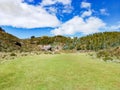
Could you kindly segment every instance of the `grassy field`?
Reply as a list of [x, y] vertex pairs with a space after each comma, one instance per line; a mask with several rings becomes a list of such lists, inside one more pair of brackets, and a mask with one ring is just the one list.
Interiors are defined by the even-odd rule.
[[46, 55], [42, 54], [44, 55], [32, 56], [27, 56], [18, 58], [14, 60], [7, 61], [2, 63], [0, 63], [0, 90], [120, 90], [120, 64], [118, 63], [110, 63], [97, 60], [93, 59], [85, 54], [64, 54], [50, 55]]

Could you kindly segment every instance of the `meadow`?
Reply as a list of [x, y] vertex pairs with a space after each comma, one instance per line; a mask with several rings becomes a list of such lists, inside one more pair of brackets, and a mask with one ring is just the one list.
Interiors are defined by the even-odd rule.
[[107, 62], [101, 61], [95, 58], [93, 58], [85, 53], [78, 53], [74, 54], [73, 53], [69, 54], [59, 54], [51, 55], [53, 54], [30, 55], [16, 58], [13, 60], [9, 60], [0, 63], [0, 90], [120, 90], [120, 65], [119, 63]]

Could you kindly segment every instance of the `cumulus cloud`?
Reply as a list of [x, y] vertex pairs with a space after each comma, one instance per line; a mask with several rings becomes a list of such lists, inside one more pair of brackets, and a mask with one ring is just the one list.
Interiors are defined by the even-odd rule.
[[55, 27], [59, 25], [60, 23], [60, 22], [55, 15], [48, 13], [45, 9], [40, 6], [36, 6], [25, 4], [27, 3], [22, 3], [23, 0], [0, 0], [0, 25], [4, 25], [16, 27], [26, 28], [30, 28], [45, 27]]
[[[23, 3], [23, 0], [0, 0], [0, 25], [4, 25], [16, 27], [27, 28], [38, 28], [47, 27], [51, 27], [55, 28], [55, 29], [51, 31], [52, 34], [57, 35], [69, 35], [77, 33], [89, 34], [95, 32], [99, 32], [99, 30], [103, 27], [105, 27], [105, 24], [100, 18], [92, 16], [92, 12], [93, 14], [91, 7], [91, 3], [86, 2], [82, 2], [81, 4], [81, 8], [85, 8], [85, 11], [79, 16], [75, 16], [71, 19], [65, 22], [61, 23], [58, 19], [55, 13], [58, 13], [56, 8], [51, 6], [48, 5], [50, 5], [58, 3], [62, 3], [64, 7], [62, 13], [70, 13], [73, 9], [71, 6], [71, 0], [42, 0], [42, 1], [39, 6], [28, 5], [27, 3]], [[49, 6], [47, 11], [45, 6]], [[28, 0], [31, 2], [34, 0]], [[57, 26], [59, 28], [56, 28]]]
[[104, 29], [107, 31], [120, 31], [120, 23], [113, 25], [108, 27], [108, 26]]
[[71, 35], [77, 33], [89, 34], [97, 32], [101, 31], [99, 30], [106, 27], [106, 23], [103, 22], [100, 18], [93, 16], [92, 15], [93, 11], [92, 13], [91, 4], [91, 3], [86, 2], [82, 2], [81, 4], [81, 8], [85, 8], [87, 10], [84, 10], [82, 14], [80, 15], [82, 16], [76, 16], [71, 19], [68, 21], [64, 23], [59, 27], [51, 31], [52, 34], [57, 35]]
[[45, 9], [51, 14], [55, 15], [57, 13], [57, 9], [54, 7], [46, 7]]
[[91, 3], [85, 2], [83, 1], [81, 4], [81, 8], [88, 8], [86, 9], [91, 8]]
[[88, 10], [83, 12], [81, 16], [82, 17], [84, 18], [85, 17], [93, 15], [92, 14], [92, 10], [90, 9]]
[[75, 16], [75, 17], [65, 23], [63, 23], [60, 27], [56, 29], [51, 31], [52, 34], [59, 35], [71, 35], [77, 33], [90, 34], [90, 33], [99, 32], [99, 30], [103, 27], [105, 27], [105, 23], [100, 19], [96, 17], [89, 17], [89, 18], [85, 20], [82, 18], [78, 16]]
[[92, 15], [91, 3], [85, 2], [81, 2], [81, 8], [83, 8], [88, 9], [84, 11], [81, 16], [82, 18], [87, 17]]
[[66, 13], [71, 13], [72, 12], [74, 8], [70, 5], [65, 5], [64, 8], [65, 9], [61, 12]]
[[71, 0], [42, 0], [41, 5], [44, 6], [52, 5], [58, 3], [63, 3], [61, 4], [66, 5], [71, 4]]
[[[52, 5], [58, 4], [58, 3], [63, 5], [63, 8], [59, 9], [61, 8], [57, 8], [57, 6], [55, 7], [54, 8], [55, 11], [54, 14], [62, 12], [60, 13], [71, 13], [73, 9], [73, 8], [71, 4], [72, 0], [42, 0], [42, 2], [40, 4], [43, 8], [48, 9], [50, 8], [51, 10], [51, 6], [53, 9]], [[46, 8], [46, 6], [47, 6], [47, 7]]]
[[100, 13], [103, 15], [107, 15], [108, 17], [109, 14], [106, 9], [102, 8], [104, 9], [100, 9]]

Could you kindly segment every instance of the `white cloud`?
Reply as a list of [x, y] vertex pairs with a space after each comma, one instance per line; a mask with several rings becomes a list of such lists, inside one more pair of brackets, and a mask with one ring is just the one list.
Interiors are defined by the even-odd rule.
[[55, 15], [57, 13], [57, 9], [54, 7], [49, 7], [44, 9], [48, 9], [46, 10], [51, 14]]
[[102, 8], [104, 9], [100, 9], [100, 13], [103, 15], [107, 15], [108, 17], [109, 14], [106, 9]]
[[91, 8], [91, 3], [86, 2], [82, 2], [81, 4], [81, 8], [88, 8], [86, 9]]
[[85, 17], [93, 15], [92, 14], [92, 10], [90, 8], [88, 11], [84, 11], [81, 16], [82, 17], [84, 18]]
[[81, 16], [82, 18], [87, 17], [92, 15], [91, 3], [85, 2], [81, 2], [81, 8], [83, 8], [88, 9], [84, 11]]
[[51, 31], [52, 34], [57, 35], [71, 35], [77, 33], [89, 34], [97, 32], [101, 31], [99, 30], [106, 27], [106, 25], [100, 18], [92, 16], [92, 12], [93, 14], [91, 7], [91, 3], [86, 2], [82, 2], [81, 4], [81, 8], [85, 8], [87, 10], [83, 11], [84, 12], [80, 15], [82, 16], [76, 16], [74, 17], [70, 20], [64, 23], [59, 27]]
[[104, 29], [107, 31], [120, 31], [120, 23], [117, 24], [109, 26], [108, 26]]
[[[57, 3], [61, 3], [63, 6], [64, 7], [60, 10], [61, 9], [56, 7], [58, 6], [54, 7], [55, 11], [54, 13], [56, 14], [57, 13], [61, 13], [59, 12], [64, 13], [71, 13], [73, 9], [72, 5], [71, 4], [72, 0], [42, 0], [42, 2], [40, 4], [42, 7], [46, 9], [46, 8], [49, 9], [50, 8], [51, 10], [51, 6], [53, 9], [52, 5], [55, 5]], [[46, 6], [48, 7], [45, 7]]]
[[0, 25], [4, 25], [16, 27], [26, 28], [30, 28], [45, 27], [55, 27], [59, 25], [60, 23], [60, 22], [55, 15], [48, 13], [45, 9], [40, 6], [35, 6], [29, 5], [25, 3], [22, 3], [23, 0], [0, 0]]
[[90, 33], [99, 32], [99, 30], [104, 27], [105, 27], [105, 23], [100, 19], [96, 17], [89, 17], [89, 18], [85, 20], [81, 17], [77, 16], [75, 16], [75, 17], [65, 23], [63, 23], [60, 27], [56, 29], [51, 31], [52, 34], [57, 35], [71, 35], [77, 33], [90, 34]]
[[71, 0], [42, 0], [41, 4], [42, 6], [46, 6], [58, 3], [62, 3], [64, 5], [71, 4]]
[[73, 7], [70, 5], [65, 5], [64, 8], [65, 9], [61, 12], [66, 13], [71, 13], [73, 11]]
[[[92, 13], [91, 4], [86, 2], [82, 2], [81, 4], [81, 8], [85, 8], [86, 9], [82, 14], [81, 16], [76, 16], [74, 17], [70, 20], [62, 24], [61, 23], [58, 19], [55, 13], [57, 13], [57, 9], [53, 7], [50, 6], [48, 12], [44, 6], [46, 5], [50, 5], [54, 4], [58, 2], [63, 4], [64, 6], [63, 14], [64, 13], [70, 13], [72, 9], [71, 6], [71, 0], [43, 0], [41, 4], [43, 6], [37, 6], [29, 5], [25, 3], [22, 3], [23, 0], [0, 0], [0, 25], [4, 25], [16, 27], [26, 28], [30, 28], [47, 27], [54, 27], [52, 28], [59, 27], [51, 31], [53, 33], [51, 34], [60, 35], [65, 35], [63, 34], [69, 35], [77, 33], [89, 34], [95, 32], [99, 32], [100, 29], [104, 27], [105, 27], [105, 23], [99, 18], [95, 17], [92, 16]], [[87, 17], [87, 19], [86, 20], [83, 18]], [[112, 26], [111, 28], [113, 28]]]

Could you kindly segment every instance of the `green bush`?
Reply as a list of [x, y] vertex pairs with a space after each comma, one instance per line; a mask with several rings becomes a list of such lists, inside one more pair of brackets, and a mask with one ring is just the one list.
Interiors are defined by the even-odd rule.
[[90, 53], [87, 55], [94, 56], [92, 55], [94, 54]]
[[114, 59], [110, 57], [104, 57], [103, 60], [106, 61], [112, 61]]
[[7, 55], [3, 55], [2, 59], [3, 57], [3, 59], [7, 57]]
[[107, 57], [111, 55], [110, 54], [108, 51], [99, 51], [97, 54], [98, 59], [99, 58], [103, 57]]
[[10, 56], [17, 56], [17, 54], [13, 53], [11, 53]]
[[20, 56], [27, 56], [29, 54], [25, 53]]

